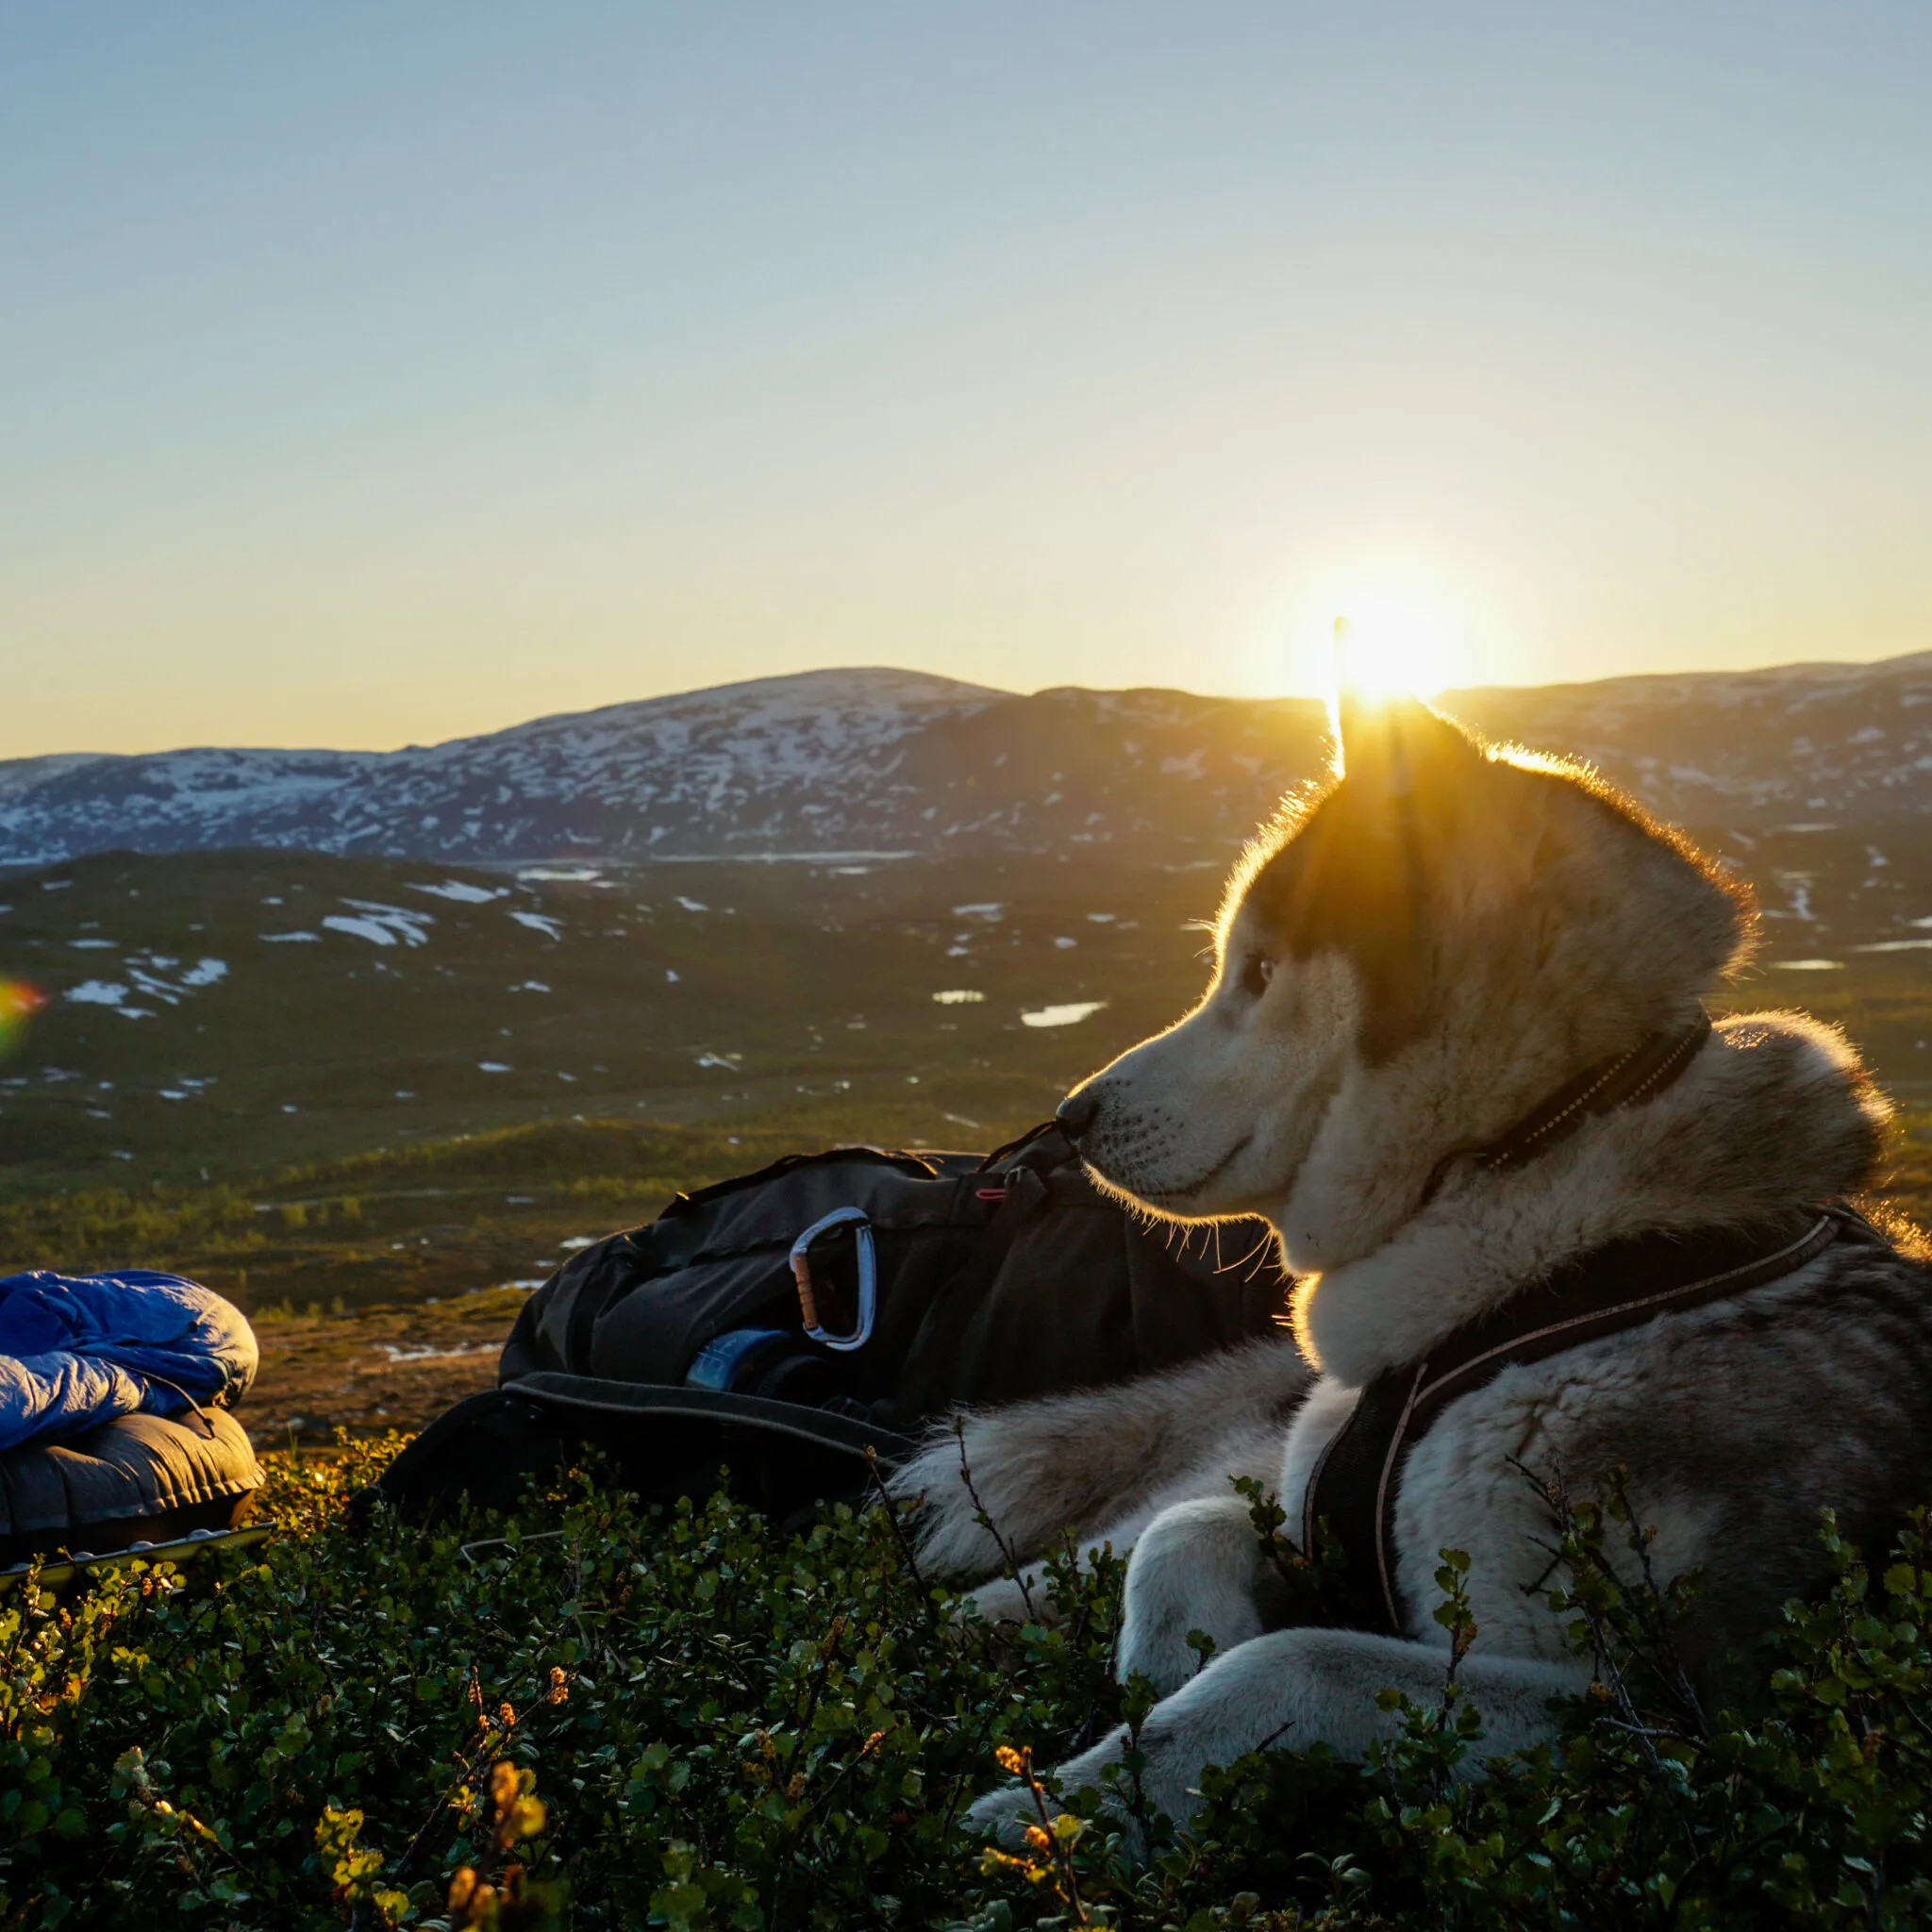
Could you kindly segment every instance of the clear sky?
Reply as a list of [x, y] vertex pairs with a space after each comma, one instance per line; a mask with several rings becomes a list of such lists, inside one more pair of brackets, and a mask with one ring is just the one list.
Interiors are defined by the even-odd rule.
[[1021, 689], [1071, 682], [1256, 692], [1313, 689], [1312, 641], [1339, 604], [1393, 595], [1435, 612], [1454, 642], [1453, 681], [1532, 681], [1932, 646], [1932, 8], [1911, 5], [1220, 4], [1220, 0], [649, 5], [419, 0], [175, 6], [9, 0], [0, 27], [0, 755], [219, 742], [391, 745], [727, 679], [843, 663], [900, 663]]

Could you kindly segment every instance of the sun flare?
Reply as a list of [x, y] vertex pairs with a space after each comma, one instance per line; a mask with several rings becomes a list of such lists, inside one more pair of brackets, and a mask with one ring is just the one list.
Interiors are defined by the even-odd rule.
[[1334, 630], [1334, 684], [1337, 700], [1344, 693], [1357, 701], [1379, 704], [1400, 696], [1431, 697], [1455, 681], [1454, 647], [1446, 628], [1426, 611], [1403, 600], [1375, 598], [1359, 602], [1336, 620]]

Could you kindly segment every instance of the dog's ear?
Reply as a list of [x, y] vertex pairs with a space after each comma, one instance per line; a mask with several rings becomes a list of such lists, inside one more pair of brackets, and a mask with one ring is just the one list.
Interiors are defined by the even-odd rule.
[[1343, 694], [1338, 715], [1340, 762], [1347, 791], [1357, 802], [1367, 805], [1418, 797], [1484, 760], [1475, 743], [1458, 725], [1411, 696], [1366, 703]]

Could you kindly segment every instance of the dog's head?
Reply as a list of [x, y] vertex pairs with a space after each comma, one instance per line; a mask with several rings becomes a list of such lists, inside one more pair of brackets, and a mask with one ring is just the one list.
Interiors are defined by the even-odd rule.
[[1061, 1115], [1098, 1178], [1162, 1216], [1187, 1221], [1259, 1213], [1280, 1230], [1292, 1263], [1325, 1268], [1373, 1246], [1416, 1204], [1428, 1171], [1446, 1150], [1494, 1137], [1565, 1078], [1695, 1014], [1698, 998], [1741, 955], [1751, 919], [1748, 896], [1689, 846], [1580, 767], [1484, 746], [1452, 722], [1411, 700], [1343, 719], [1344, 775], [1287, 803], [1237, 866], [1217, 922], [1214, 978], [1199, 1006], [1173, 1028], [1123, 1056], [1070, 1095]]

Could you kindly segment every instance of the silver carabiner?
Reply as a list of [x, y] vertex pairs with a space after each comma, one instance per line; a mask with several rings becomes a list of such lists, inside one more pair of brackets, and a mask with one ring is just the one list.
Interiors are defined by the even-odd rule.
[[[873, 1230], [864, 1210], [851, 1207], [836, 1208], [804, 1230], [790, 1250], [790, 1262], [797, 1289], [806, 1335], [823, 1346], [844, 1353], [863, 1346], [873, 1332], [876, 1309], [876, 1262]], [[812, 1276], [809, 1251], [812, 1242], [826, 1232], [848, 1224], [854, 1227], [858, 1283], [858, 1324], [855, 1333], [838, 1337], [820, 1325], [816, 1289]]]

